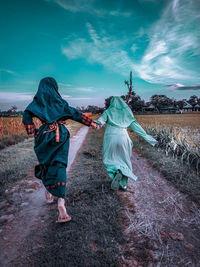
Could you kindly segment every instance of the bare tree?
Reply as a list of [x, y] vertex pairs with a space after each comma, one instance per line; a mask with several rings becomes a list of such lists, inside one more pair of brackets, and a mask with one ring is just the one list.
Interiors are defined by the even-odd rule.
[[126, 80], [123, 82], [127, 85], [128, 89], [128, 94], [126, 96], [126, 103], [128, 104], [131, 99], [132, 96], [135, 96], [135, 92], [133, 91], [132, 80], [132, 71], [130, 71], [130, 82]]

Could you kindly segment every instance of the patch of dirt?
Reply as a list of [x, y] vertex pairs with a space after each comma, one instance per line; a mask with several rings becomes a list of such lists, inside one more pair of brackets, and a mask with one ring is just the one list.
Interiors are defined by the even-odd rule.
[[[49, 219], [49, 210], [56, 209], [56, 204], [47, 205], [45, 199], [44, 189], [41, 181], [34, 178], [34, 171], [32, 169], [26, 178], [18, 181], [15, 183], [10, 184], [6, 190], [4, 196], [4, 200], [0, 202], [0, 243], [1, 251], [0, 260], [1, 266], [26, 266], [20, 263], [21, 259], [28, 257], [29, 253], [30, 245], [32, 252], [42, 247], [43, 241], [42, 235], [44, 235], [47, 230], [46, 223]], [[68, 170], [70, 170], [72, 164], [76, 157], [76, 155], [82, 144], [88, 131], [88, 127], [82, 127], [76, 135], [71, 140], [71, 144], [69, 154]], [[30, 244], [25, 245], [27, 239]], [[32, 149], [27, 148], [28, 152], [32, 151]], [[54, 221], [55, 223], [56, 217], [55, 216]], [[78, 142], [76, 141], [78, 136]], [[18, 258], [20, 259], [18, 263]]]
[[[91, 129], [89, 134], [70, 173], [69, 182], [67, 188], [67, 209], [72, 219], [70, 223], [63, 225], [56, 225], [52, 219], [49, 220], [48, 227], [49, 231], [44, 238], [44, 247], [32, 255], [30, 262], [34, 262], [34, 266], [96, 266], [118, 266], [118, 256], [120, 255], [119, 244], [123, 245], [126, 241], [120, 228], [121, 202], [118, 195], [110, 189], [110, 182], [102, 164], [101, 144], [102, 138], [102, 132], [95, 132]], [[51, 218], [55, 217], [56, 211], [52, 210]]]
[[183, 267], [200, 266], [200, 257], [199, 253], [200, 241], [200, 212], [196, 204], [190, 200], [187, 196], [180, 192], [169, 183], [164, 178], [158, 171], [154, 169], [146, 159], [137, 153], [133, 151], [132, 160], [134, 173], [138, 176], [138, 180], [135, 182], [129, 179], [129, 191], [124, 194], [124, 192], [119, 193], [124, 205], [124, 220], [123, 229], [128, 242], [122, 249], [127, 254], [121, 260], [122, 265], [125, 261], [126, 266], [177, 266]]
[[142, 156], [134, 151], [132, 159], [134, 173], [139, 177], [136, 182], [129, 180], [129, 190], [125, 192], [121, 191], [115, 192], [110, 189], [110, 180], [104, 168], [102, 161], [102, 144], [103, 130], [98, 131], [90, 130], [84, 144], [70, 170], [67, 188], [67, 210], [72, 218], [71, 222], [64, 224], [56, 224], [57, 213], [56, 204], [46, 206], [40, 184], [32, 184], [32, 180], [24, 185], [17, 182], [14, 188], [10, 188], [8, 194], [11, 200], [0, 203], [0, 209], [7, 210], [7, 215], [15, 215], [1, 219], [8, 222], [2, 228], [0, 245], [5, 247], [2, 254], [4, 259], [2, 266], [40, 266], [44, 267], [65, 266], [74, 267], [97, 266], [150, 267], [195, 267], [200, 266], [199, 248], [200, 244], [200, 212], [196, 204], [190, 200], [187, 196], [180, 192], [164, 179], [161, 173], [154, 169], [150, 163]]

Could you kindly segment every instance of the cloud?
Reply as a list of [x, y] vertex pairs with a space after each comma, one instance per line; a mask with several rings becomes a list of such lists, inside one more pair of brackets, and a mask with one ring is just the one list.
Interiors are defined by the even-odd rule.
[[24, 93], [20, 93], [12, 92], [14, 93], [8, 92], [0, 92], [0, 95], [1, 103], [2, 101], [7, 103], [15, 101], [13, 102], [16, 102], [29, 101], [33, 99], [33, 95], [32, 94]]
[[97, 8], [95, 7], [95, 3], [99, 1], [93, 0], [86, 1], [84, 0], [45, 0], [49, 2], [54, 2], [66, 10], [67, 10], [74, 13], [83, 12], [91, 14], [96, 16], [101, 17], [108, 15], [118, 17], [130, 17], [132, 13], [130, 12], [124, 12], [118, 9], [116, 10], [108, 10], [104, 8]]
[[194, 85], [190, 85], [176, 84], [173, 84], [165, 86], [169, 88], [169, 89], [184, 90], [200, 90], [200, 84]]
[[66, 88], [67, 86], [67, 88], [72, 86], [72, 84], [68, 83], [58, 83], [59, 89], [61, 87], [62, 88]]
[[[91, 64], [97, 63], [101, 64], [106, 68], [122, 75], [127, 76], [130, 70], [133, 70], [134, 74], [147, 82], [164, 84], [169, 83], [200, 83], [199, 73], [196, 72], [197, 61], [200, 54], [200, 27], [197, 27], [200, 16], [198, 6], [196, 7], [194, 0], [174, 0], [169, 2], [162, 13], [160, 18], [148, 31], [148, 45], [143, 54], [137, 62], [133, 56], [140, 52], [137, 41], [144, 36], [144, 30], [141, 26], [137, 35], [129, 38], [123, 37], [119, 39], [113, 35], [108, 35], [103, 29], [99, 34], [90, 23], [86, 23], [86, 27], [88, 31], [89, 38], [76, 38], [72, 40], [68, 40], [66, 45], [62, 46], [62, 53], [69, 59], [85, 58]], [[127, 48], [129, 44], [129, 50]]]
[[4, 72], [14, 75], [16, 75], [16, 72], [13, 71], [8, 69], [4, 69], [0, 68], [0, 72]]
[[94, 88], [92, 87], [79, 87], [74, 89], [80, 91], [85, 92], [93, 92], [94, 90]]
[[185, 81], [189, 80], [195, 82], [199, 82], [199, 76], [196, 71], [187, 66], [187, 62], [192, 61], [196, 55], [200, 55], [200, 28], [198, 27], [199, 11], [195, 4], [197, 2], [193, 0], [190, 1], [186, 0], [174, 0], [169, 2], [168, 6], [165, 9], [160, 19], [153, 26], [149, 34], [150, 42], [140, 63], [137, 67], [137, 70], [140, 77], [152, 83], [166, 83], [166, 81]]
[[94, 98], [86, 97], [71, 97], [67, 99], [79, 101], [82, 100], [90, 100]]
[[133, 64], [126, 51], [121, 48], [127, 41], [123, 39], [117, 40], [112, 37], [105, 34], [98, 35], [97, 33], [90, 23], [86, 23], [86, 27], [87, 27], [90, 40], [82, 38], [78, 38], [68, 42], [65, 46], [62, 47], [62, 53], [68, 57], [68, 59], [84, 58], [90, 63], [99, 63], [103, 65], [107, 68], [115, 72], [126, 75], [130, 70]]

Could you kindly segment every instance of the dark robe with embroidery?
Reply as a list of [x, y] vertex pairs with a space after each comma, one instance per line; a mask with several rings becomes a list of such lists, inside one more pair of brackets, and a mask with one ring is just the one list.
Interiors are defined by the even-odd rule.
[[[64, 125], [64, 120], [71, 119], [89, 126], [93, 120], [74, 108], [69, 106], [67, 102], [61, 97], [58, 91], [58, 87], [56, 81], [52, 78], [48, 77], [41, 80], [39, 86], [38, 90], [32, 102], [26, 108], [23, 115], [23, 122], [26, 128], [28, 134], [35, 134], [35, 142], [34, 149], [37, 157], [40, 164], [35, 167], [35, 176], [41, 179], [47, 190], [55, 196], [63, 198], [65, 197], [66, 185], [67, 178], [66, 173], [66, 169], [68, 161], [69, 141], [70, 133]], [[39, 129], [35, 129], [35, 126], [33, 122], [33, 117], [37, 117], [41, 120], [42, 124]]]

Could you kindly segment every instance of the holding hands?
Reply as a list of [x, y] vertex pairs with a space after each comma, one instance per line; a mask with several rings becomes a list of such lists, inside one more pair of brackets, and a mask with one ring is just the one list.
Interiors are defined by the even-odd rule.
[[97, 129], [98, 125], [94, 122], [92, 122], [90, 126], [94, 129]]

